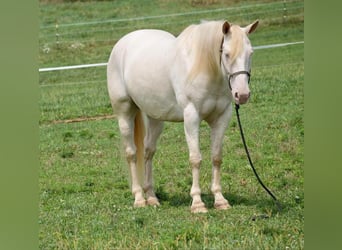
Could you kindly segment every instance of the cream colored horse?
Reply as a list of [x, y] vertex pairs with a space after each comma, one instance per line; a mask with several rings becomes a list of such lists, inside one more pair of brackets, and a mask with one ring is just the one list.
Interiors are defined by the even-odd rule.
[[187, 27], [177, 38], [167, 32], [159, 30], [139, 30], [128, 34], [119, 40], [114, 47], [110, 56], [107, 68], [108, 91], [113, 109], [118, 121], [122, 137], [127, 161], [130, 168], [132, 192], [135, 197], [134, 206], [139, 207], [147, 205], [159, 205], [152, 183], [152, 159], [156, 149], [157, 140], [162, 131], [163, 121], [184, 122], [185, 135], [189, 150], [189, 157], [192, 170], [193, 181], [190, 193], [192, 197], [191, 212], [208, 212], [201, 198], [201, 190], [199, 184], [200, 165], [202, 160], [199, 143], [199, 128], [202, 120], [206, 121], [211, 129], [212, 179], [211, 190], [215, 199], [214, 207], [218, 209], [227, 209], [231, 206], [221, 193], [220, 174], [220, 168], [222, 160], [222, 145], [224, 134], [232, 114], [232, 102], [239, 104], [246, 103], [250, 95], [250, 90], [248, 85], [250, 74], [252, 48], [248, 35], [256, 29], [258, 21], [244, 27], [232, 25], [225, 21], [211, 21]]

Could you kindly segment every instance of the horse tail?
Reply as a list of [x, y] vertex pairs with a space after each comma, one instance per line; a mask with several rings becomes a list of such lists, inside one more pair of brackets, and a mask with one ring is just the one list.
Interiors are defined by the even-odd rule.
[[137, 159], [136, 163], [137, 169], [137, 176], [139, 181], [142, 186], [144, 185], [144, 176], [145, 172], [144, 165], [144, 144], [145, 130], [145, 126], [143, 116], [141, 111], [139, 110], [136, 115], [135, 119], [134, 130], [134, 140], [136, 147], [136, 155]]

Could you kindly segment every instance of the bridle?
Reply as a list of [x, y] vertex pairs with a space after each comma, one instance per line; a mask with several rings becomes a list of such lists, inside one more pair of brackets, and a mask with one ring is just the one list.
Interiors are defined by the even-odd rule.
[[231, 83], [231, 79], [236, 76], [242, 74], [246, 74], [248, 77], [248, 83], [249, 85], [251, 75], [250, 71], [244, 70], [239, 71], [232, 73], [228, 72], [222, 59], [223, 55], [223, 50], [222, 46], [223, 44], [223, 40], [222, 43], [220, 51], [221, 55], [220, 59], [220, 63], [224, 69], [225, 72], [228, 77], [228, 85], [230, 90], [232, 91]]
[[248, 85], [250, 81], [250, 77], [251, 75], [249, 71], [247, 71], [243, 70], [232, 73], [227, 72], [226, 68], [224, 66], [223, 64], [223, 66], [225, 69], [226, 73], [228, 76], [228, 85], [231, 91], [232, 91], [231, 85], [231, 81], [232, 77], [242, 74], [246, 74], [248, 77]]

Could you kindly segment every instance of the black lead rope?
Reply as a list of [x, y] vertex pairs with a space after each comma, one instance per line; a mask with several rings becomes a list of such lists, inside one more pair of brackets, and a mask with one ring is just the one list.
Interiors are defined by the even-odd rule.
[[247, 156], [248, 159], [251, 167], [259, 183], [264, 189], [273, 199], [278, 209], [278, 211], [281, 211], [282, 209], [281, 205], [275, 196], [264, 184], [260, 178], [254, 166], [249, 153], [247, 145], [245, 139], [243, 131], [241, 124], [239, 113], [239, 111], [238, 111], [240, 107], [239, 104], [235, 104], [235, 108], [238, 121], [238, 123], [242, 140]]

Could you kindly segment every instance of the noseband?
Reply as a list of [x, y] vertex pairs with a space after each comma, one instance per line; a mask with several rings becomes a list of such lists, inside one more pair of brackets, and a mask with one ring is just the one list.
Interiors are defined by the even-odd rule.
[[[248, 85], [250, 81], [250, 77], [251, 75], [249, 71], [243, 71], [245, 70], [234, 72], [235, 73], [230, 73], [226, 71], [226, 68], [225, 70], [228, 76], [228, 85], [230, 89], [231, 90], [232, 90], [231, 85], [231, 81], [232, 77], [237, 76], [235, 75], [246, 74], [248, 77]], [[223, 66], [224, 68], [224, 65]]]

